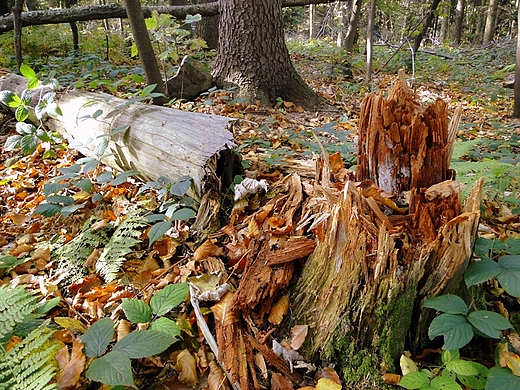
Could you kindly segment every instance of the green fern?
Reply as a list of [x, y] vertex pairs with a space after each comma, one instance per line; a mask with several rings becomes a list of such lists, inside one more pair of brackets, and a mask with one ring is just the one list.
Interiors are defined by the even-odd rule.
[[[57, 389], [56, 385], [48, 383], [54, 378], [56, 367], [55, 353], [60, 346], [58, 342], [50, 339], [53, 332], [48, 328], [46, 323], [38, 319], [58, 303], [55, 299], [40, 303], [37, 302], [37, 297], [22, 286], [12, 287], [4, 285], [0, 287], [0, 390], [14, 389], [33, 390]], [[7, 346], [13, 335], [24, 337], [21, 342], [14, 344], [7, 350]]]
[[31, 293], [20, 286], [13, 289], [6, 285], [0, 286], [0, 343], [4, 342], [10, 339], [15, 332], [16, 326], [22, 323], [29, 318], [36, 307], [37, 301], [36, 297]]
[[57, 269], [60, 274], [66, 281], [71, 283], [86, 275], [85, 262], [96, 248], [104, 247], [109, 241], [107, 230], [109, 228], [101, 229], [92, 229], [92, 225], [100, 219], [96, 217], [92, 217], [83, 224], [81, 232], [73, 239], [55, 251], [58, 258], [58, 265]]
[[58, 389], [57, 385], [49, 382], [54, 379], [57, 363], [54, 356], [60, 347], [59, 342], [50, 340], [53, 333], [45, 324], [35, 329], [21, 342], [14, 345], [7, 352], [4, 345], [0, 345], [1, 350], [0, 359], [0, 389], [47, 390], [54, 389]]
[[128, 213], [116, 230], [105, 247], [96, 264], [96, 269], [101, 275], [105, 281], [109, 282], [115, 279], [127, 254], [131, 252], [131, 248], [141, 241], [137, 238], [142, 235], [142, 229], [149, 224], [145, 218], [141, 210], [137, 210]]

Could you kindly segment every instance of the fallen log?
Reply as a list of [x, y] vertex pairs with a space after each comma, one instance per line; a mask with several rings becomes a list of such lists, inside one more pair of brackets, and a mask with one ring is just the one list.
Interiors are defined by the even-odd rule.
[[[126, 100], [120, 99], [104, 93], [96, 93], [77, 90], [72, 90], [59, 93], [56, 100], [64, 115], [56, 119], [47, 118], [44, 123], [50, 130], [60, 132], [72, 143], [84, 145], [78, 150], [86, 156], [93, 156], [96, 145], [101, 141], [100, 136], [107, 136], [116, 129], [125, 129], [109, 138], [109, 149], [113, 155], [103, 159], [104, 163], [118, 170], [136, 169], [145, 180], [155, 180], [162, 176], [173, 182], [183, 176], [189, 176], [193, 179], [194, 189], [201, 196], [212, 191], [218, 191], [232, 182], [235, 154], [231, 151], [233, 147], [232, 134], [228, 129], [230, 119], [223, 116], [194, 113], [136, 102], [131, 104]], [[8, 74], [0, 79], [0, 90], [9, 90], [20, 95], [26, 87], [27, 79], [14, 74]], [[33, 96], [39, 94], [37, 89]]]
[[305, 264], [291, 299], [294, 324], [310, 325], [310, 332], [300, 352], [309, 360], [317, 358], [334, 363], [348, 386], [382, 388], [381, 373], [394, 371], [400, 356], [406, 348], [417, 353], [427, 340], [427, 331], [433, 311], [421, 307], [425, 299], [446, 293], [458, 293], [463, 285], [462, 277], [470, 259], [480, 213], [479, 209], [482, 181], [477, 182], [465, 206], [461, 206], [461, 185], [451, 180], [454, 174], [449, 168], [454, 132], [459, 123], [448, 125], [446, 104], [440, 100], [427, 108], [422, 107], [406, 84], [402, 73], [400, 81], [396, 82], [386, 98], [380, 93], [367, 96], [363, 102], [360, 118], [357, 175], [358, 185], [348, 181], [339, 195], [333, 189], [321, 188], [334, 200], [327, 211], [331, 216], [326, 223], [323, 238]]

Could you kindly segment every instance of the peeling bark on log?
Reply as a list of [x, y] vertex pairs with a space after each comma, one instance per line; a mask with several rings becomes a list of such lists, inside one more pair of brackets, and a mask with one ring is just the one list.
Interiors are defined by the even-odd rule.
[[[326, 224], [324, 237], [306, 263], [291, 300], [295, 324], [309, 324], [310, 332], [301, 352], [309, 359], [318, 357], [336, 363], [348, 385], [380, 386], [381, 371], [392, 370], [405, 348], [417, 351], [426, 340], [431, 310], [422, 308], [425, 299], [445, 293], [457, 291], [461, 285], [463, 273], [470, 259], [479, 219], [482, 181], [477, 182], [464, 208], [460, 204], [461, 189], [459, 184], [448, 179], [452, 176], [449, 164], [456, 125], [448, 126], [446, 104], [438, 101], [424, 110], [406, 85], [397, 81], [386, 100], [381, 94], [365, 98], [361, 112], [357, 179], [363, 182], [357, 187], [349, 181], [329, 210], [331, 216]], [[396, 206], [391, 196], [408, 198], [408, 211]]]
[[[188, 175], [193, 178], [196, 189], [200, 194], [204, 193], [205, 177], [211, 173], [220, 179], [233, 174], [229, 171], [232, 160], [230, 148], [234, 146], [231, 132], [226, 129], [230, 122], [229, 118], [214, 115], [200, 114], [139, 103], [128, 104], [128, 101], [105, 94], [75, 90], [57, 94], [58, 103], [64, 115], [58, 119], [48, 118], [45, 123], [53, 131], [58, 131], [65, 135], [71, 143], [87, 145], [79, 150], [86, 155], [92, 155], [97, 143], [88, 141], [107, 134], [119, 128], [128, 127], [125, 132], [110, 137], [109, 149], [116, 155], [102, 160], [118, 170], [137, 169], [145, 178], [155, 180], [162, 176], [173, 181], [184, 175]], [[20, 76], [10, 74], [0, 79], [0, 90], [9, 90], [19, 94], [25, 89], [27, 80]], [[216, 175], [217, 162], [227, 165], [228, 170]], [[103, 112], [101, 116], [92, 117], [99, 109]], [[231, 159], [231, 161], [216, 161], [220, 158]]]

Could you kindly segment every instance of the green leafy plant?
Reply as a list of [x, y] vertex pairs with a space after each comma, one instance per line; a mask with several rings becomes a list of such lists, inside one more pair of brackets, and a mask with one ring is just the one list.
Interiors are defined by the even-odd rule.
[[[57, 389], [56, 384], [48, 384], [54, 377], [57, 365], [54, 356], [57, 350], [61, 347], [60, 343], [51, 339], [52, 333], [47, 322], [41, 319], [45, 314], [59, 303], [60, 299], [56, 298], [38, 303], [37, 297], [22, 286], [11, 288], [4, 284], [0, 289], [0, 389]], [[22, 338], [21, 342], [14, 343], [7, 349], [7, 345], [13, 336]]]
[[[11, 109], [15, 109], [15, 117], [17, 121], [15, 129], [18, 134], [8, 137], [5, 144], [5, 150], [9, 151], [19, 149], [26, 155], [33, 153], [41, 142], [47, 145], [44, 155], [45, 158], [54, 158], [58, 155], [51, 147], [64, 148], [63, 139], [57, 132], [49, 132], [43, 129], [41, 122], [45, 116], [58, 117], [63, 114], [55, 101], [55, 92], [48, 92], [39, 96], [39, 100], [34, 109], [36, 120], [40, 121], [40, 126], [36, 127], [33, 124], [24, 122], [29, 118], [31, 105], [33, 98], [31, 90], [34, 90], [40, 83], [33, 69], [24, 64], [20, 67], [21, 74], [28, 79], [27, 87], [20, 96], [11, 91], [7, 90], [0, 91], [0, 103]], [[52, 81], [50, 85], [57, 89], [57, 82]]]
[[[100, 201], [103, 197], [101, 193], [103, 188], [119, 185], [123, 183], [131, 176], [140, 174], [135, 170], [127, 170], [123, 172], [117, 173], [102, 167], [102, 160], [112, 154], [106, 153], [109, 143], [110, 137], [127, 130], [127, 126], [117, 129], [109, 133], [96, 137], [100, 140], [93, 148], [93, 156], [78, 159], [73, 166], [57, 168], [62, 175], [53, 178], [44, 184], [44, 193], [46, 202], [40, 204], [33, 213], [45, 216], [51, 216], [60, 213], [65, 217], [84, 207], [85, 203], [89, 201], [96, 202]], [[68, 194], [79, 190], [92, 196], [82, 196], [78, 202], [73, 195]], [[81, 144], [72, 147], [80, 148], [89, 146]]]
[[[114, 335], [114, 322], [109, 318], [103, 318], [92, 325], [85, 333], [82, 338], [85, 348], [85, 356], [94, 358], [86, 373], [87, 378], [112, 386], [128, 386], [137, 388], [133, 379], [130, 359], [142, 358], [159, 354], [164, 351], [180, 337], [180, 330], [175, 322], [163, 316], [184, 301], [188, 292], [187, 283], [167, 286], [152, 297], [149, 305], [139, 299], [123, 299], [122, 307], [128, 319], [135, 323], [151, 322], [149, 329], [133, 331], [112, 346], [109, 352], [105, 353]], [[152, 321], [152, 314], [158, 317]]]
[[152, 297], [149, 305], [142, 300], [127, 298], [123, 298], [122, 308], [128, 320], [134, 323], [150, 323], [149, 329], [161, 331], [171, 336], [176, 340], [180, 337], [181, 332], [179, 327], [176, 322], [164, 316], [174, 308], [184, 301], [188, 293], [188, 286], [186, 282], [179, 284], [172, 284], [168, 285]]
[[444, 336], [444, 341], [443, 350], [457, 350], [468, 344], [475, 334], [497, 339], [501, 337], [501, 331], [512, 327], [509, 321], [504, 318], [500, 314], [485, 310], [477, 310], [470, 312], [468, 307], [464, 301], [457, 295], [447, 294], [425, 300], [424, 306], [430, 308], [434, 309], [443, 313], [435, 318], [429, 326], [428, 333], [431, 340], [438, 336]]
[[[399, 383], [399, 386], [409, 389], [430, 389], [461, 390], [461, 383], [465, 388], [476, 389], [485, 389], [488, 377], [488, 369], [481, 364], [467, 360], [461, 359], [458, 350], [444, 350], [441, 355], [441, 359], [442, 365], [431, 370], [425, 369], [419, 371], [414, 362], [409, 359], [407, 361], [408, 370]], [[403, 357], [400, 364], [403, 368]]]
[[149, 244], [150, 246], [159, 239], [171, 228], [174, 221], [186, 221], [195, 218], [196, 214], [195, 210], [198, 208], [199, 203], [192, 188], [193, 179], [189, 176], [183, 176], [173, 183], [162, 177], [153, 182], [149, 182], [141, 188], [140, 192], [151, 190], [157, 191], [157, 198], [162, 200], [158, 210], [162, 214], [151, 214], [147, 216], [148, 222], [155, 222], [148, 232]]

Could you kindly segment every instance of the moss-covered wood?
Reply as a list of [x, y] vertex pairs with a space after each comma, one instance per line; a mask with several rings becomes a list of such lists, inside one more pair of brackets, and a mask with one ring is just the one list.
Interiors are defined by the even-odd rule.
[[464, 208], [461, 204], [459, 183], [450, 180], [449, 161], [456, 124], [448, 125], [446, 104], [440, 100], [425, 108], [420, 105], [402, 76], [385, 99], [381, 93], [365, 98], [361, 112], [358, 163], [358, 186], [349, 181], [331, 206], [324, 237], [308, 260], [292, 296], [295, 324], [309, 324], [311, 331], [302, 350], [307, 358], [320, 358], [336, 363], [347, 385], [381, 387], [381, 372], [395, 372], [397, 360], [405, 349], [418, 350], [425, 342], [430, 313], [421, 307], [425, 299], [447, 292], [455, 292], [462, 284], [462, 275], [470, 258], [479, 218], [479, 204], [482, 182], [477, 183]]

